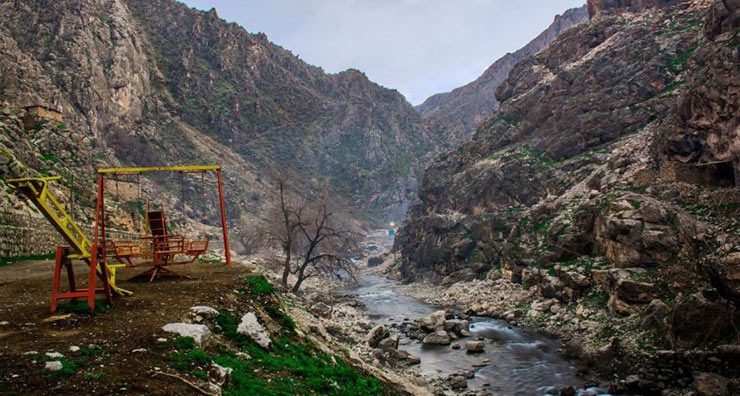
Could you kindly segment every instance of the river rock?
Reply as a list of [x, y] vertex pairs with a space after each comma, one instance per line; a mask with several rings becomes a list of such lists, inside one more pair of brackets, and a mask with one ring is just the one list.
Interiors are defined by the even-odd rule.
[[162, 327], [162, 330], [166, 332], [175, 333], [183, 337], [192, 337], [198, 347], [203, 347], [208, 341], [211, 335], [211, 333], [207, 326], [199, 324], [177, 323], [170, 323]]
[[366, 338], [367, 343], [370, 347], [374, 348], [378, 347], [379, 343], [390, 336], [390, 331], [385, 325], [379, 325], [371, 329]]
[[451, 376], [447, 378], [451, 388], [457, 390], [461, 389], [465, 389], [468, 387], [467, 380], [463, 375], [455, 374], [457, 375], [451, 375]]
[[267, 332], [259, 322], [256, 316], [252, 311], [243, 316], [237, 329], [237, 333], [247, 335], [263, 348], [268, 349], [271, 344], [271, 340]]
[[381, 340], [378, 344], [377, 347], [384, 350], [393, 349], [398, 349], [399, 340], [399, 336], [395, 335]]
[[413, 365], [420, 364], [421, 360], [419, 357], [412, 355], [406, 351], [401, 349], [392, 350], [393, 355], [400, 361], [405, 362], [406, 365]]
[[448, 334], [444, 330], [440, 330], [429, 334], [422, 340], [423, 344], [428, 345], [448, 345], [451, 343], [451, 339]]
[[560, 390], [560, 395], [563, 396], [575, 396], [576, 394], [576, 390], [573, 386], [567, 385], [569, 386], [563, 386]]
[[468, 354], [469, 353], [479, 353], [484, 351], [484, 341], [469, 341], [465, 343], [465, 348]]
[[435, 332], [443, 329], [445, 323], [446, 317], [446, 313], [444, 310], [440, 310], [433, 313], [427, 316], [417, 320], [419, 325], [420, 329], [428, 333], [431, 332]]

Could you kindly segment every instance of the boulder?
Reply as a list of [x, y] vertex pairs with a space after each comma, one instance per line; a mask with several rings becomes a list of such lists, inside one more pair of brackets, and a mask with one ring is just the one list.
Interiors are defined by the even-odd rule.
[[425, 336], [422, 342], [426, 345], [448, 345], [451, 343], [451, 339], [447, 333], [443, 330], [439, 331], [436, 331]]
[[451, 376], [447, 378], [451, 388], [455, 390], [465, 389], [468, 387], [467, 380], [465, 376], [457, 374], [458, 375], [451, 375]]
[[693, 386], [699, 396], [730, 396], [729, 388], [729, 384], [727, 379], [719, 375], [711, 373], [695, 373]]
[[658, 299], [653, 299], [650, 303], [645, 311], [645, 315], [640, 325], [643, 330], [648, 330], [653, 329], [658, 330], [659, 333], [663, 334], [667, 328], [667, 324], [665, 323], [665, 319], [670, 312], [670, 307], [662, 301]]
[[477, 340], [479, 341], [469, 341], [465, 343], [465, 348], [468, 354], [469, 353], [479, 353], [484, 351], [484, 341], [483, 341]]
[[390, 337], [384, 339], [380, 341], [377, 345], [378, 348], [386, 350], [391, 349], [398, 349], [399, 339], [398, 335]]
[[728, 301], [721, 298], [709, 299], [701, 293], [695, 293], [681, 299], [676, 303], [673, 313], [671, 336], [676, 345], [683, 348], [691, 348], [701, 344], [717, 340], [724, 336], [732, 329], [735, 310], [734, 306]]
[[417, 320], [420, 329], [426, 333], [438, 331], [443, 329], [446, 318], [446, 312], [443, 310], [439, 310], [427, 316]]
[[262, 325], [259, 322], [256, 316], [253, 312], [249, 312], [242, 317], [240, 323], [237, 328], [237, 333], [246, 335], [253, 339], [260, 346], [265, 349], [269, 349], [271, 342], [269, 335]]
[[366, 337], [366, 341], [370, 347], [374, 348], [378, 347], [379, 343], [390, 336], [390, 331], [386, 326], [382, 325], [378, 325], [370, 330]]
[[175, 333], [183, 337], [192, 337], [197, 345], [201, 347], [206, 345], [211, 335], [211, 333], [207, 326], [199, 324], [177, 323], [171, 323], [161, 327], [164, 332]]
[[609, 311], [612, 316], [623, 315], [630, 315], [642, 312], [645, 308], [645, 304], [648, 304], [653, 298], [654, 285], [651, 283], [633, 280], [632, 278], [634, 274], [643, 274], [646, 270], [639, 268], [613, 268], [606, 270], [596, 270], [592, 271], [592, 277], [595, 282], [601, 286], [610, 296], [608, 304]]

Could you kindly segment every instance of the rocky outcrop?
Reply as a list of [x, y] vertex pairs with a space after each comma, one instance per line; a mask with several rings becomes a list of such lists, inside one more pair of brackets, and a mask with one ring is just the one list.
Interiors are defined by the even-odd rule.
[[[739, 192], [737, 185], [738, 99], [736, 86], [738, 65], [735, 1], [685, 1], [669, 2], [588, 2], [599, 10], [591, 20], [568, 30], [536, 55], [517, 63], [495, 92], [501, 106], [477, 128], [470, 143], [438, 156], [422, 177], [418, 203], [409, 212], [394, 244], [402, 255], [399, 269], [406, 282], [428, 282], [455, 290], [455, 302], [465, 301], [469, 311], [546, 328], [581, 346], [599, 369], [619, 375], [635, 374], [626, 388], [647, 392], [689, 385], [691, 373], [674, 369], [695, 357], [723, 376], [726, 372], [723, 358], [702, 355], [705, 348], [718, 356], [726, 353], [713, 345], [737, 346], [736, 312], [739, 299], [735, 252], [740, 251]], [[482, 291], [508, 281], [527, 290], [514, 306], [496, 294], [467, 298], [468, 290]], [[683, 358], [677, 348], [697, 350]]]
[[505, 80], [513, 66], [524, 58], [535, 54], [547, 46], [559, 35], [566, 30], [588, 19], [586, 6], [580, 8], [568, 10], [561, 15], [557, 15], [550, 26], [544, 31], [522, 48], [512, 53], [508, 53], [494, 63], [475, 81], [446, 93], [437, 94], [429, 98], [416, 108], [427, 122], [439, 127], [443, 130], [447, 142], [453, 147], [468, 141], [473, 131], [499, 104], [494, 95], [496, 88]]
[[679, 0], [587, 0], [588, 15], [592, 18], [606, 12], [621, 10], [640, 11], [650, 7], [657, 7], [675, 3]]

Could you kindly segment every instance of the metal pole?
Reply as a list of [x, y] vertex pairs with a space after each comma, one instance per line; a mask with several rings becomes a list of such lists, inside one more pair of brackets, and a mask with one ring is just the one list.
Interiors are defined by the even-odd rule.
[[223, 195], [222, 179], [221, 174], [221, 170], [217, 168], [216, 172], [218, 184], [218, 188], [220, 204], [221, 218], [223, 234], [225, 254], [226, 258], [227, 265], [231, 268], [231, 261], [229, 243], [227, 227], [226, 219], [225, 206]]

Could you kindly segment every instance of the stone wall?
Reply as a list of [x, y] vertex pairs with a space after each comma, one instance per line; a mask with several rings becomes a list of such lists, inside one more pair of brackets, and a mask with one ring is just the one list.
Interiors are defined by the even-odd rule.
[[[68, 245], [55, 228], [41, 214], [28, 211], [10, 210], [1, 210], [0, 215], [0, 258], [8, 258], [51, 254], [55, 253], [57, 246]], [[109, 236], [118, 239], [130, 239], [139, 235], [116, 230], [108, 231]], [[80, 225], [83, 232], [91, 239], [94, 233], [92, 225]]]

